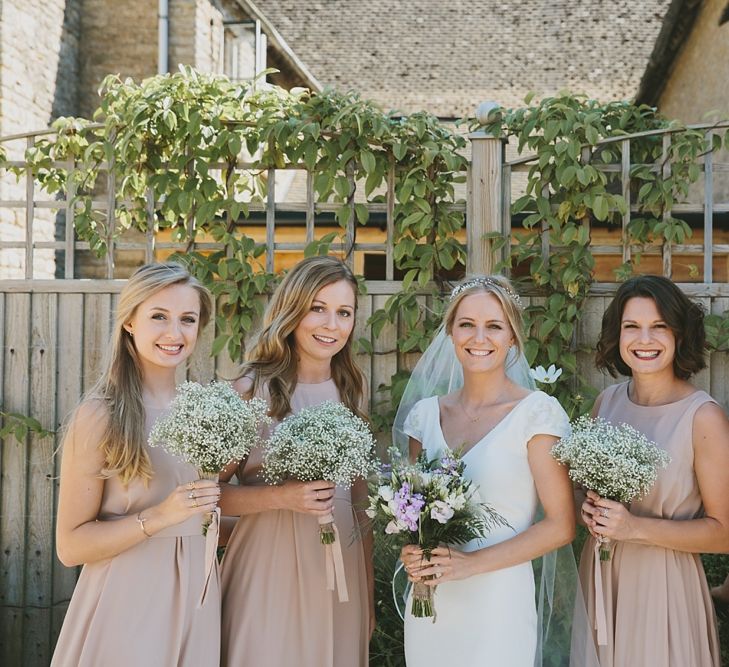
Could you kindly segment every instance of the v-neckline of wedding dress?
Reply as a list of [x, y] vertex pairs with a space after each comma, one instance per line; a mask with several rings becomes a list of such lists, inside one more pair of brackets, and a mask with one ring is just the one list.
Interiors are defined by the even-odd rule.
[[[510, 410], [490, 429], [477, 441], [474, 443], [465, 451], [461, 450], [460, 457], [464, 458], [477, 447], [508, 420], [520, 406], [532, 396], [538, 393], [538, 391], [532, 391], [517, 402], [511, 410]], [[437, 409], [437, 419], [438, 427], [442, 441], [451, 452], [458, 452], [458, 450], [453, 448], [446, 439], [442, 428], [440, 398], [439, 396], [435, 396]]]

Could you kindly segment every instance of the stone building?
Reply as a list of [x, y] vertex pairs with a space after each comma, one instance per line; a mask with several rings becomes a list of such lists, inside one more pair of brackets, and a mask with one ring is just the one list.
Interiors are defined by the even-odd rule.
[[[480, 100], [493, 100], [505, 106], [519, 105], [529, 90], [545, 96], [565, 88], [604, 100], [640, 97], [651, 77], [660, 83], [663, 71], [654, 67], [656, 59], [670, 60], [675, 79], [650, 98], [672, 116], [685, 117], [677, 108], [705, 97], [708, 104], [727, 91], [720, 85], [694, 90], [709, 69], [700, 72], [709, 48], [713, 66], [727, 66], [727, 41], [710, 37], [720, 29], [713, 17], [727, 0], [644, 0], [629, 2], [523, 0], [520, 4], [493, 0], [479, 2], [428, 0], [311, 0], [267, 0], [258, 6], [248, 0], [43, 0], [0, 0], [0, 137], [43, 128], [60, 115], [89, 116], [97, 106], [99, 82], [110, 72], [139, 79], [188, 64], [203, 70], [245, 79], [270, 66], [281, 71], [270, 79], [286, 88], [299, 84], [316, 90], [325, 85], [354, 90], [388, 108], [409, 112], [425, 109], [447, 120], [469, 115]], [[0, 209], [0, 242], [22, 242], [26, 231], [24, 209]], [[63, 215], [47, 209], [35, 218], [34, 239], [51, 240], [63, 231]], [[683, 50], [662, 51], [667, 34], [684, 23], [690, 11], [699, 16]], [[23, 277], [23, 249], [0, 248], [0, 277]], [[55, 253], [36, 254], [35, 278], [57, 275]], [[24, 199], [26, 183], [0, 179], [0, 200]], [[25, 142], [5, 142], [11, 158], [25, 150]]]
[[[1, 0], [0, 5], [0, 137], [46, 128], [56, 117], [69, 115], [89, 117], [98, 105], [98, 85], [109, 72], [140, 79], [162, 72], [176, 70], [179, 64], [189, 64], [203, 71], [227, 74], [234, 78], [249, 78], [270, 66], [280, 71], [269, 79], [283, 87], [302, 86], [318, 90], [321, 86], [272, 25], [253, 3], [240, 0], [128, 0]], [[0, 211], [0, 241], [21, 243], [25, 237], [25, 210], [6, 208]], [[62, 214], [49, 210], [36, 213], [33, 232], [35, 241], [52, 241], [63, 228]], [[0, 278], [19, 278], [25, 275], [23, 249], [0, 249]], [[34, 274], [36, 278], [53, 277], [57, 269], [53, 250], [36, 252]], [[26, 182], [4, 177], [0, 182], [0, 201], [19, 200], [25, 197]], [[3, 142], [10, 159], [18, 158], [26, 148], [26, 140]]]

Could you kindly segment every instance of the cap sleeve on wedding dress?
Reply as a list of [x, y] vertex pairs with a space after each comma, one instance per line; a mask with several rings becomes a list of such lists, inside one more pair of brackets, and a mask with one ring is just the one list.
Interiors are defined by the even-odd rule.
[[427, 413], [427, 404], [430, 399], [425, 398], [419, 401], [414, 405], [408, 414], [403, 425], [403, 430], [406, 435], [423, 443]]
[[540, 434], [556, 436], [560, 438], [567, 436], [571, 431], [569, 419], [557, 399], [538, 390], [531, 399], [523, 421], [525, 430], [525, 441], [527, 442], [535, 436]]

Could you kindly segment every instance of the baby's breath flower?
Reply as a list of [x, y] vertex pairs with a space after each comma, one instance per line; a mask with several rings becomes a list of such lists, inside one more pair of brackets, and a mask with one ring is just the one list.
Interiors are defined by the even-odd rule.
[[268, 482], [277, 483], [287, 478], [292, 478], [302, 481], [325, 480], [349, 488], [357, 478], [366, 478], [373, 469], [375, 442], [368, 425], [341, 403], [328, 401], [319, 405], [304, 409], [287, 417], [280, 423], [264, 446], [264, 474]]
[[601, 418], [580, 417], [574, 424], [571, 435], [559, 441], [552, 449], [552, 455], [558, 461], [568, 466], [570, 479], [603, 497], [622, 502], [630, 502], [646, 495], [656, 481], [658, 469], [667, 467], [671, 460], [668, 454], [635, 428], [626, 424], [614, 425]]
[[156, 422], [149, 436], [148, 442], [151, 447], [161, 446], [168, 452], [181, 458], [202, 472], [209, 473], [218, 472], [230, 463], [244, 458], [259, 441], [259, 429], [262, 424], [270, 422], [265, 401], [259, 398], [244, 401], [229, 383], [213, 382], [206, 386], [193, 382], [186, 382], [179, 386], [177, 394], [171, 405], [170, 413]]

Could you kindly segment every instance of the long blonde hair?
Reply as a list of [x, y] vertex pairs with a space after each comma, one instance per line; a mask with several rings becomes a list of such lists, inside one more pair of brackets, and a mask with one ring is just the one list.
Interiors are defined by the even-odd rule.
[[[273, 294], [264, 314], [262, 330], [258, 335], [239, 372], [237, 377], [250, 377], [253, 382], [249, 395], [257, 394], [263, 385], [267, 385], [271, 406], [271, 415], [280, 420], [291, 411], [291, 396], [297, 384], [298, 362], [295, 346], [294, 333], [298, 325], [310, 310], [316, 294], [327, 285], [343, 280], [349, 282], [354, 292], [356, 312], [357, 281], [350, 269], [338, 259], [328, 256], [318, 256], [305, 259], [297, 264], [283, 279]], [[357, 415], [366, 418], [362, 410], [364, 397], [364, 375], [353, 360], [351, 334], [344, 346], [331, 360], [332, 377], [337, 387], [342, 402]]]
[[125, 331], [124, 326], [133, 316], [139, 305], [159, 291], [172, 285], [188, 285], [197, 291], [200, 301], [199, 332], [208, 322], [212, 312], [213, 302], [209, 291], [194, 278], [183, 266], [173, 263], [152, 263], [140, 267], [129, 279], [120, 294], [109, 350], [101, 376], [89, 393], [88, 398], [103, 401], [108, 414], [108, 423], [100, 445], [104, 458], [104, 465], [100, 473], [103, 478], [117, 476], [123, 484], [128, 484], [133, 478], [150, 479], [153, 471], [145, 446], [145, 411], [142, 398], [142, 378], [139, 359], [132, 337]]

